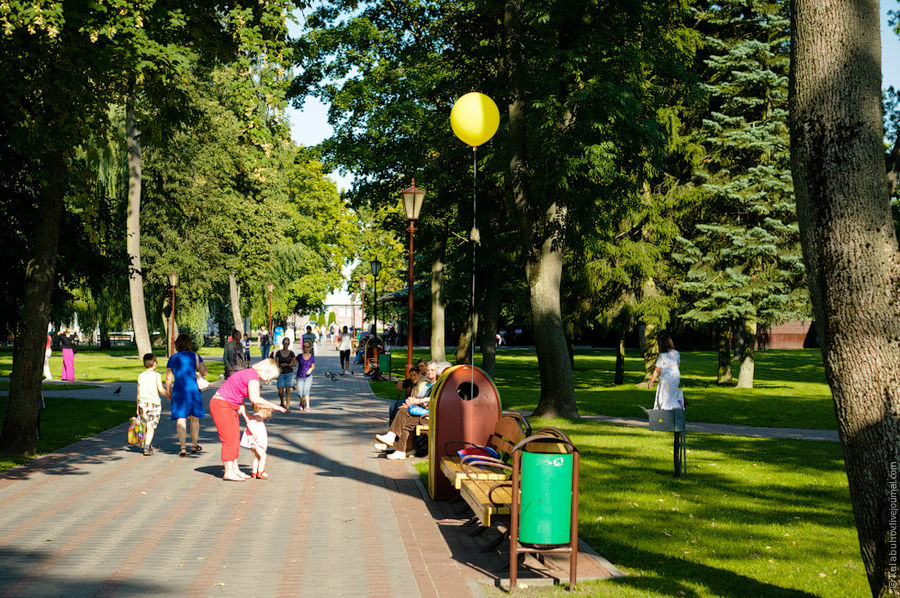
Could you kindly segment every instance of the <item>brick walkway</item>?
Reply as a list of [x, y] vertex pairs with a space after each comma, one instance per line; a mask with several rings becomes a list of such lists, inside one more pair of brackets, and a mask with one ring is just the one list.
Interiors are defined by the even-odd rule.
[[[161, 448], [150, 458], [125, 445], [124, 425], [0, 476], [0, 596], [242, 596], [463, 597], [483, 595], [482, 587], [505, 576], [500, 553], [478, 553], [490, 538], [470, 537], [457, 503], [435, 503], [425, 498], [410, 461], [388, 461], [371, 450], [372, 435], [386, 428], [387, 403], [372, 396], [362, 376], [329, 378], [319, 374], [312, 385], [312, 412], [276, 416], [269, 425], [269, 481], [222, 482], [218, 440], [210, 416], [201, 421], [202, 454], [178, 458], [173, 424], [165, 413], [153, 444]], [[616, 570], [602, 560], [584, 554], [579, 565], [579, 580], [608, 576]], [[337, 370], [337, 353], [328, 351], [318, 359], [318, 372]], [[567, 579], [567, 570], [520, 572], [523, 580], [548, 574]], [[278, 401], [274, 385], [264, 385], [264, 397]], [[249, 455], [243, 450], [241, 464], [249, 465]]]

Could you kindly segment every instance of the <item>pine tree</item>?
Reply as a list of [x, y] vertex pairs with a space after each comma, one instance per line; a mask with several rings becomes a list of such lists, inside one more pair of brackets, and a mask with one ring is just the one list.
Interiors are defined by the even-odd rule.
[[787, 96], [789, 53], [789, 23], [785, 2], [742, 1], [712, 4], [703, 15], [711, 28], [705, 40], [709, 54], [703, 62], [709, 108], [699, 134], [707, 150], [703, 188], [707, 196], [700, 219], [689, 238], [680, 238], [681, 251], [676, 256], [687, 269], [686, 279], [678, 288], [690, 307], [682, 316], [687, 323], [713, 328], [719, 336], [720, 358], [719, 383], [730, 383], [730, 358], [727, 337], [732, 327], [741, 326], [747, 339], [737, 386], [752, 387], [754, 349], [757, 325], [776, 323], [794, 316], [807, 305], [791, 181], [787, 115]]

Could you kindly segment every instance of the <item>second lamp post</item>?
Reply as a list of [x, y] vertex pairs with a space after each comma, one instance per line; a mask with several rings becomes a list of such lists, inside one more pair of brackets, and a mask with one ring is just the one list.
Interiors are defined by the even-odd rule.
[[377, 297], [377, 280], [381, 269], [382, 263], [377, 258], [371, 261], [371, 269], [374, 279], [373, 310], [374, 309], [375, 336], [378, 336], [377, 322], [378, 320]]
[[416, 188], [414, 177], [411, 186], [401, 192], [405, 211], [409, 224], [409, 252], [408, 275], [408, 310], [407, 339], [407, 359], [406, 372], [407, 378], [412, 367], [413, 337], [413, 308], [414, 304], [413, 291], [414, 246], [413, 241], [416, 221], [418, 220], [425, 194], [424, 190]]

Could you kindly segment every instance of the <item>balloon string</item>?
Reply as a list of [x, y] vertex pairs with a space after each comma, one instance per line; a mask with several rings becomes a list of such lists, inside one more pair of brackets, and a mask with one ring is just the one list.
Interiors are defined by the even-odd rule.
[[472, 233], [473, 237], [472, 250], [472, 279], [471, 308], [470, 312], [472, 336], [470, 340], [471, 356], [471, 368], [470, 399], [474, 399], [474, 351], [476, 331], [475, 293], [476, 279], [476, 253], [477, 245], [480, 241], [480, 236], [477, 231], [476, 207], [477, 203], [477, 147], [473, 147], [473, 226]]

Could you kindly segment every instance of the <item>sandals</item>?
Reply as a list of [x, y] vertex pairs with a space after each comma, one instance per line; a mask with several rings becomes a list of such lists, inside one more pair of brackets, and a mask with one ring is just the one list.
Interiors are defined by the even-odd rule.
[[179, 452], [179, 456], [181, 457], [185, 457], [186, 455], [186, 451], [185, 449], [181, 449]]
[[199, 445], [193, 445], [191, 449], [191, 452], [194, 454], [199, 453], [202, 451], [202, 447]]
[[269, 478], [269, 474], [263, 471], [261, 472], [255, 472], [251, 473], [251, 478], [256, 479], [262, 479], [264, 480]]
[[148, 446], [143, 449], [143, 455], [145, 456], [149, 456], [153, 454], [153, 448]]

